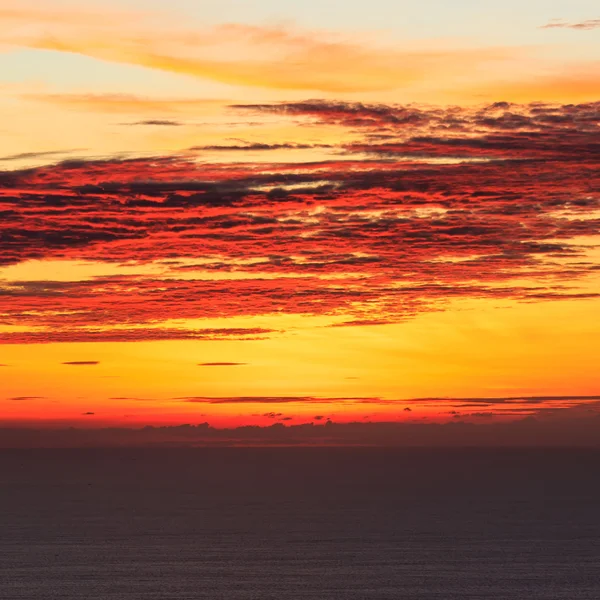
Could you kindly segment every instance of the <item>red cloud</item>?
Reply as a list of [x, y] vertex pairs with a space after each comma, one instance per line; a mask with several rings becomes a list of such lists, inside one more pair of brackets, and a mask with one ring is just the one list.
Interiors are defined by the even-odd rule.
[[[157, 319], [195, 319], [281, 313], [347, 315], [346, 325], [376, 325], [407, 319], [422, 311], [439, 310], [452, 298], [507, 298], [529, 300], [592, 297], [594, 293], [576, 288], [577, 279], [598, 269], [574, 238], [597, 235], [600, 224], [596, 211], [600, 209], [597, 124], [600, 104], [569, 106], [495, 104], [481, 109], [425, 109], [314, 102], [247, 107], [252, 110], [286, 112], [361, 130], [361, 140], [338, 151], [357, 154], [355, 159], [303, 164], [198, 164], [182, 158], [159, 157], [141, 160], [73, 161], [31, 170], [0, 172], [0, 260], [7, 265], [33, 259], [98, 261], [139, 266], [139, 274], [102, 276], [80, 281], [5, 281], [0, 290], [0, 311], [6, 324], [42, 328], [35, 331], [1, 334], [2, 342], [168, 339], [251, 339], [273, 333], [266, 329], [192, 329], [161, 326]], [[375, 138], [383, 125], [389, 133], [385, 143]], [[534, 283], [518, 286], [511, 280], [525, 276]], [[147, 264], [162, 265], [163, 274], [145, 270]]]

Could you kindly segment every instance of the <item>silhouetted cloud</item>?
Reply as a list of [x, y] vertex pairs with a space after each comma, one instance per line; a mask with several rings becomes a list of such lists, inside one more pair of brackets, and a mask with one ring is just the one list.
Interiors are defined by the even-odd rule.
[[316, 403], [314, 404], [331, 403], [357, 402], [366, 403], [371, 402], [378, 403], [381, 401], [377, 398], [336, 397], [291, 396], [279, 396], [271, 397], [267, 396], [227, 397], [213, 397], [193, 396], [191, 397], [178, 397], [172, 399], [187, 402], [205, 404], [276, 404], [299, 403]]
[[447, 397], [432, 397], [416, 398], [412, 401], [419, 402], [429, 402], [438, 403], [442, 401], [462, 402], [461, 407], [469, 407], [478, 406], [482, 404], [488, 405], [493, 404], [512, 404], [516, 403], [541, 404], [548, 402], [581, 401], [579, 400], [591, 401], [600, 400], [600, 395], [556, 395], [534, 396], [520, 395], [522, 396], [496, 397], [463, 397], [459, 398]]
[[67, 362], [60, 363], [64, 365], [77, 366], [91, 366], [98, 365], [100, 361], [67, 361]]
[[4, 162], [42, 158], [57, 156], [61, 156], [79, 151], [76, 149], [71, 149], [69, 150], [43, 151], [35, 152], [26, 152], [0, 157], [0, 162]]
[[81, 414], [83, 415], [81, 416], [92, 416], [96, 414], [93, 412], [85, 412]]
[[262, 416], [267, 418], [270, 419], [281, 419], [279, 418], [283, 417], [283, 413], [268, 412], [268, 413], [263, 414]]
[[[352, 408], [360, 408], [361, 412], [368, 406], [386, 408], [387, 414], [401, 420], [406, 412], [417, 417], [427, 415], [439, 420], [445, 420], [444, 415], [459, 415], [462, 408], [477, 409], [472, 412], [466, 412], [461, 416], [465, 419], [497, 418], [533, 416], [537, 417], [551, 415], [563, 418], [578, 415], [588, 410], [600, 410], [600, 396], [551, 396], [531, 397], [525, 396], [476, 398], [436, 397], [414, 398], [392, 398], [349, 396], [256, 396], [187, 396], [170, 398], [170, 402], [215, 405], [267, 405], [271, 410], [250, 415], [254, 417], [267, 417], [271, 418], [284, 416], [276, 409], [290, 404], [301, 406], [313, 405], [323, 411], [336, 410], [341, 407]], [[112, 397], [108, 400], [145, 402], [149, 404], [165, 402], [165, 398]], [[323, 413], [319, 413], [312, 419], [321, 420], [326, 418]], [[436, 409], [436, 414], [431, 411], [432, 407]]]
[[15, 397], [11, 397], [7, 399], [10, 401], [25, 401], [34, 400], [45, 399], [45, 397], [39, 396], [17, 396]]
[[506, 423], [468, 423], [455, 419], [446, 424], [428, 423], [363, 422], [314, 424], [286, 425], [280, 422], [264, 427], [252, 426], [218, 429], [208, 424], [130, 428], [79, 429], [75, 428], [62, 429], [8, 428], [0, 429], [0, 448], [31, 447], [172, 446], [198, 446], [225, 445], [266, 446], [279, 445], [302, 446], [371, 446], [390, 447], [394, 446], [457, 447], [473, 446], [477, 447], [551, 447], [599, 447], [600, 414], [583, 418], [563, 419], [537, 419], [530, 417]]

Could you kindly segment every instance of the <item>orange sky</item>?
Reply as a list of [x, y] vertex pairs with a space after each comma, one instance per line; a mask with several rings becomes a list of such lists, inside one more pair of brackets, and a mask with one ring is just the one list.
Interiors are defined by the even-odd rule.
[[277, 20], [225, 22], [215, 12], [204, 19], [182, 2], [151, 13], [132, 0], [118, 9], [94, 3], [0, 5], [0, 102], [4, 116], [0, 147], [0, 424], [15, 426], [136, 426], [209, 422], [213, 427], [368, 421], [503, 423], [530, 417], [543, 420], [598, 416], [600, 315], [598, 155], [599, 103], [597, 32], [592, 22], [542, 16], [527, 38], [526, 20], [487, 41], [475, 32], [457, 35], [435, 20], [419, 35], [352, 24], [309, 26], [310, 11]]

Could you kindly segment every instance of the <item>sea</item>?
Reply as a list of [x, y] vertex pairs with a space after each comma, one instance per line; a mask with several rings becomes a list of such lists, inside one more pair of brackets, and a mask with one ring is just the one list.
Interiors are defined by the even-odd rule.
[[600, 600], [600, 449], [275, 448], [195, 448], [0, 450], [0, 599], [5, 600], [159, 600], [456, 600], [479, 599], [526, 600]]

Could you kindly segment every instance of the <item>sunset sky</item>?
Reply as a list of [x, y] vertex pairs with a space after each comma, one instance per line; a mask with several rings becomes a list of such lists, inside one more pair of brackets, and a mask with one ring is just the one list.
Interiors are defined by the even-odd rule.
[[207, 423], [213, 428], [270, 427], [358, 423], [502, 425], [521, 422], [600, 423], [600, 10], [593, 0], [459, 1], [223, 0], [0, 1], [0, 428], [126, 428]]

